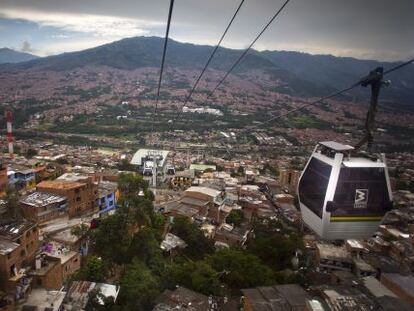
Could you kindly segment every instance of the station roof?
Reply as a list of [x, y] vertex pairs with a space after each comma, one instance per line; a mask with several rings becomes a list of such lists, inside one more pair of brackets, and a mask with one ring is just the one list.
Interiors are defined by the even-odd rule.
[[134, 155], [130, 162], [131, 164], [141, 166], [145, 163], [141, 160], [147, 156], [155, 156], [160, 155], [163, 157], [162, 158], [159, 163], [159, 166], [164, 166], [164, 164], [169, 153], [169, 151], [165, 150], [145, 149], [139, 149]]

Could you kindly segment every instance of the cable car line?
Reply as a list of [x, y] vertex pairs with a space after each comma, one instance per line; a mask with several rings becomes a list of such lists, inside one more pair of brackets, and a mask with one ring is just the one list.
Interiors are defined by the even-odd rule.
[[[360, 86], [363, 81], [364, 78], [347, 88], [331, 94], [314, 101], [293, 109], [283, 114], [278, 115], [267, 120], [262, 123], [265, 124], [275, 120], [286, 116], [290, 114], [312, 105], [323, 102], [323, 101], [343, 94], [353, 89], [358, 86]], [[397, 70], [398, 70], [414, 62], [414, 59], [411, 59], [411, 60], [384, 71], [383, 75], [385, 75]]]
[[389, 69], [384, 72], [384, 75], [388, 74], [392, 72], [408, 65], [414, 62], [414, 58], [406, 62], [396, 66], [390, 69]]
[[212, 60], [227, 33], [240, 10], [245, 0], [242, 0], [239, 5], [221, 37], [208, 59], [204, 67], [195, 82], [184, 102], [178, 110], [178, 114], [174, 119], [173, 117], [173, 122], [172, 126], [174, 124], [176, 120], [180, 118], [182, 111], [182, 109], [190, 99], [198, 84]]
[[[235, 68], [241, 61], [246, 55], [257, 41], [272, 23], [279, 15], [290, 1], [291, 0], [286, 0], [284, 3], [273, 16], [251, 43], [248, 48], [246, 48], [240, 56], [232, 66], [218, 83], [212, 91], [210, 91], [209, 96], [208, 94], [207, 99], [209, 99], [213, 94], [220, 86], [228, 76]], [[170, 130], [178, 119], [178, 117], [176, 119], [172, 121], [172, 125], [170, 128]], [[182, 112], [183, 111], [179, 111], [177, 116], [181, 116]]]
[[155, 122], [157, 113], [158, 113], [158, 105], [161, 85], [163, 73], [165, 61], [167, 47], [169, 35], [171, 20], [174, 3], [174, 0], [170, 0], [170, 3], [168, 17], [166, 31], [164, 42], [162, 58], [159, 77], [158, 84], [157, 92], [156, 101], [153, 113], [152, 131], [154, 131]]
[[228, 76], [235, 68], [241, 61], [246, 55], [257, 41], [272, 23], [278, 16], [289, 2], [291, 0], [286, 0], [284, 3], [269, 21], [251, 43], [244, 51], [229, 70], [226, 73], [223, 77], [218, 83], [208, 96], [207, 99], [211, 97], [213, 94], [221, 85]]

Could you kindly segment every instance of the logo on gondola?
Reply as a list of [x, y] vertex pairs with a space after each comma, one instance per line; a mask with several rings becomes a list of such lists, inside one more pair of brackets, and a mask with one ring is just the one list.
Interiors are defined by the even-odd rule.
[[368, 189], [355, 189], [355, 197], [354, 208], [361, 209], [365, 208], [367, 207], [368, 197]]

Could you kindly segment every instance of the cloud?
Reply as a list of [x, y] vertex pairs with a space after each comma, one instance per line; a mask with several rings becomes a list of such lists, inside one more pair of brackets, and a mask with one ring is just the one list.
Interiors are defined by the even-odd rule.
[[69, 38], [64, 41], [50, 42], [42, 45], [42, 51], [38, 51], [38, 55], [43, 56], [47, 56], [54, 55], [66, 52], [72, 52], [79, 51], [109, 43], [112, 41], [104, 38], [91, 38], [75, 39]]
[[22, 45], [20, 50], [23, 52], [32, 53], [36, 51], [31, 47], [31, 45], [28, 41], [24, 41], [23, 40]]
[[81, 14], [48, 12], [46, 13], [35, 10], [28, 10], [4, 8], [0, 10], [0, 15], [4, 18], [22, 20], [32, 22], [37, 24], [41, 27], [53, 27], [70, 32], [84, 33], [96, 37], [102, 37], [121, 38], [148, 34], [150, 29], [161, 25], [156, 22], [143, 20], [139, 20], [131, 18], [105, 15]]

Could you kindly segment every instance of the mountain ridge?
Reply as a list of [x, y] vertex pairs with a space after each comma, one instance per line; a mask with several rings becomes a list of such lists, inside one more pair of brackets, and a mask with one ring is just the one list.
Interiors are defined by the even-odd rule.
[[14, 50], [9, 48], [0, 48], [0, 64], [13, 63], [17, 63], [24, 62], [40, 58], [37, 56], [29, 53], [17, 51]]
[[[360, 79], [378, 66], [382, 66], [387, 69], [402, 62], [384, 62], [373, 60], [362, 60], [350, 57], [338, 57], [330, 55], [314, 55], [302, 52], [280, 51], [260, 51], [252, 50], [235, 69], [233, 73], [237, 75], [255, 70], [260, 70], [271, 75], [274, 81], [279, 80], [285, 81], [290, 86], [289, 90], [281, 87], [280, 91], [307, 97], [322, 96], [332, 91], [347, 87]], [[23, 63], [0, 65], [0, 71], [25, 70], [35, 68], [41, 70], [64, 71], [86, 66], [106, 66], [122, 70], [130, 70], [147, 67], [160, 67], [163, 38], [157, 37], [134, 37], [124, 39], [86, 50], [61, 54], [32, 60]], [[198, 45], [190, 43], [181, 43], [170, 39], [167, 52], [166, 66], [172, 68], [176, 67], [194, 70], [200, 70], [204, 65], [214, 47], [206, 45]], [[412, 106], [414, 95], [414, 65], [410, 65], [399, 71], [385, 77], [392, 80], [391, 86], [382, 90], [382, 98], [388, 101]], [[220, 47], [208, 68], [220, 71], [227, 71], [244, 50], [231, 49]], [[355, 91], [356, 96], [368, 93], [363, 87]]]

